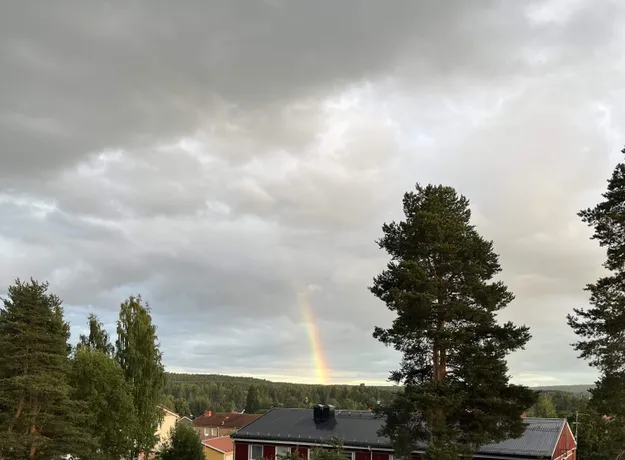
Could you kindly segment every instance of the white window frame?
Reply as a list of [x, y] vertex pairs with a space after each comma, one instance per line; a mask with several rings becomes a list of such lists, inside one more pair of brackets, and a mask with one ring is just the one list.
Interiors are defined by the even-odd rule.
[[[263, 445], [259, 444], [250, 444], [248, 450], [248, 460], [257, 460], [263, 457]], [[260, 448], [262, 454], [258, 457], [253, 457], [253, 451], [254, 447]]]
[[290, 454], [292, 450], [292, 447], [288, 445], [276, 445], [275, 455], [275, 459], [278, 460], [279, 460], [280, 455], [284, 455], [286, 453], [284, 452], [280, 453], [279, 450], [280, 449], [281, 449], [285, 450], [287, 454]]
[[216, 428], [211, 428], [211, 436], [217, 436], [218, 434], [218, 429]]
[[204, 427], [203, 430], [203, 436], [205, 437], [209, 436], [210, 430], [210, 428], [206, 427]]

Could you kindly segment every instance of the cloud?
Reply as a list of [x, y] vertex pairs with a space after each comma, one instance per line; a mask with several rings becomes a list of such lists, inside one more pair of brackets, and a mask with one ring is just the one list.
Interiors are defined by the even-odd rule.
[[111, 328], [123, 297], [140, 291], [152, 305], [169, 369], [274, 376], [312, 381], [314, 377], [298, 295], [304, 285], [318, 286], [309, 296], [334, 381], [382, 381], [397, 364], [397, 355], [371, 339], [372, 326], [388, 324], [393, 316], [366, 290], [374, 275], [383, 268], [387, 258], [375, 245], [383, 222], [401, 218], [401, 195], [418, 181], [452, 184], [472, 200], [475, 223], [501, 254], [504, 278], [518, 298], [502, 316], [531, 326], [535, 336], [527, 351], [510, 358], [511, 372], [525, 383], [588, 381], [592, 374], [575, 357], [564, 315], [587, 300], [581, 288], [600, 274], [602, 255], [575, 213], [596, 201], [623, 141], [625, 63], [621, 55], [623, 6], [613, 1], [555, 0], [526, 3], [485, 1], [309, 2], [216, 0], [209, 2], [188, 1], [183, 8], [159, 2], [58, 2], [53, 5], [12, 2], [2, 6], [0, 17], [0, 143], [0, 286], [7, 286], [15, 276], [48, 279], [62, 298], [76, 334], [89, 311], [95, 310]]

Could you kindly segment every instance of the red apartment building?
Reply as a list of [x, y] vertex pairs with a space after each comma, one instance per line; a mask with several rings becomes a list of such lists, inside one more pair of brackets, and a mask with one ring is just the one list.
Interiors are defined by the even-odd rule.
[[[384, 420], [374, 417], [370, 411], [336, 411], [325, 405], [325, 410], [320, 410], [313, 415], [313, 409], [273, 409], [231, 435], [234, 442], [234, 460], [255, 460], [262, 457], [268, 460], [276, 460], [277, 456], [289, 452], [297, 452], [305, 460], [309, 460], [311, 449], [329, 444], [336, 438], [342, 439], [347, 460], [393, 460], [393, 450], [389, 439], [377, 436]], [[576, 460], [576, 442], [566, 419], [550, 418], [524, 418], [527, 427], [522, 437], [484, 446], [479, 449], [474, 458], [482, 460]], [[412, 460], [420, 460], [426, 446], [413, 452]], [[324, 414], [320, 419], [319, 412]]]

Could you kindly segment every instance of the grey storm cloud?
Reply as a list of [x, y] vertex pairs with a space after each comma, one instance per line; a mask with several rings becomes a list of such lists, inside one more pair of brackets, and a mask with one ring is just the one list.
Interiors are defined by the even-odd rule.
[[510, 357], [511, 374], [525, 383], [589, 382], [594, 375], [568, 345], [573, 339], [563, 317], [587, 300], [581, 288], [600, 274], [602, 254], [575, 213], [596, 201], [624, 140], [625, 65], [622, 54], [624, 7], [618, 1], [558, 0], [523, 2], [487, 0], [463, 1], [195, 1], [176, 3], [162, 1], [4, 2], [0, 8], [0, 284], [6, 287], [16, 276], [46, 279], [63, 299], [75, 334], [82, 330], [88, 311], [95, 311], [112, 330], [119, 302], [140, 291], [152, 306], [169, 370], [260, 375], [283, 379], [314, 380], [301, 294], [306, 291], [334, 382], [383, 381], [399, 357], [370, 337], [374, 325], [388, 324], [392, 315], [365, 289], [387, 260], [375, 244], [382, 222], [401, 218], [401, 195], [418, 181], [450, 183], [472, 200], [475, 223], [501, 254], [503, 277], [518, 297], [502, 317], [530, 325], [535, 337], [526, 351]]

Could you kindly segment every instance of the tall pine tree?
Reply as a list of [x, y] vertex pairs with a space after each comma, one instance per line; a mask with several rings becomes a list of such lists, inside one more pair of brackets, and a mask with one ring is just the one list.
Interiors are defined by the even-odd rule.
[[117, 324], [116, 358], [124, 373], [126, 380], [132, 387], [135, 412], [138, 421], [137, 428], [135, 449], [132, 453], [132, 459], [141, 452], [150, 452], [157, 442], [155, 432], [162, 417], [162, 411], [158, 406], [161, 400], [161, 391], [165, 383], [165, 377], [155, 327], [152, 322], [149, 305], [143, 305], [141, 297], [132, 296], [121, 304], [119, 318]]
[[84, 454], [91, 441], [88, 433], [83, 431], [83, 411], [71, 398], [72, 391], [68, 379], [69, 365], [69, 326], [64, 321], [60, 298], [48, 292], [48, 284], [35, 281], [23, 282], [18, 279], [8, 290], [8, 297], [4, 299], [0, 317], [0, 424], [0, 457], [7, 459], [40, 459], [57, 458], [64, 454]]
[[599, 241], [600, 246], [607, 248], [607, 258], [603, 265], [608, 273], [584, 289], [590, 293], [590, 308], [584, 309], [580, 308], [574, 309], [574, 314], [568, 316], [568, 323], [580, 339], [573, 347], [580, 352], [580, 357], [588, 360], [591, 365], [600, 371], [600, 378], [593, 390], [589, 408], [601, 415], [611, 415], [610, 430], [621, 435], [609, 437], [613, 443], [610, 447], [604, 444], [606, 458], [612, 456], [625, 445], [625, 163], [620, 162], [616, 167], [608, 183], [607, 191], [603, 195], [603, 200], [594, 207], [582, 211], [578, 214], [584, 222], [595, 230], [592, 238]]
[[457, 459], [460, 454], [469, 455], [483, 444], [521, 435], [524, 429], [521, 414], [536, 402], [537, 394], [526, 387], [510, 384], [506, 359], [510, 352], [523, 348], [530, 338], [529, 328], [508, 323], [499, 325], [496, 314], [513, 300], [513, 296], [502, 282], [492, 280], [501, 270], [492, 242], [484, 240], [470, 223], [471, 213], [468, 200], [450, 187], [417, 184], [416, 191], [406, 193], [403, 200], [404, 220], [383, 225], [383, 236], [377, 243], [392, 257], [386, 269], [376, 277], [370, 291], [397, 315], [389, 329], [376, 327], [374, 337], [401, 352], [403, 356], [401, 368], [391, 373], [391, 380], [405, 387], [391, 403], [378, 409], [387, 419], [382, 433], [390, 437], [399, 453], [408, 454], [419, 443], [427, 443], [427, 459]]

